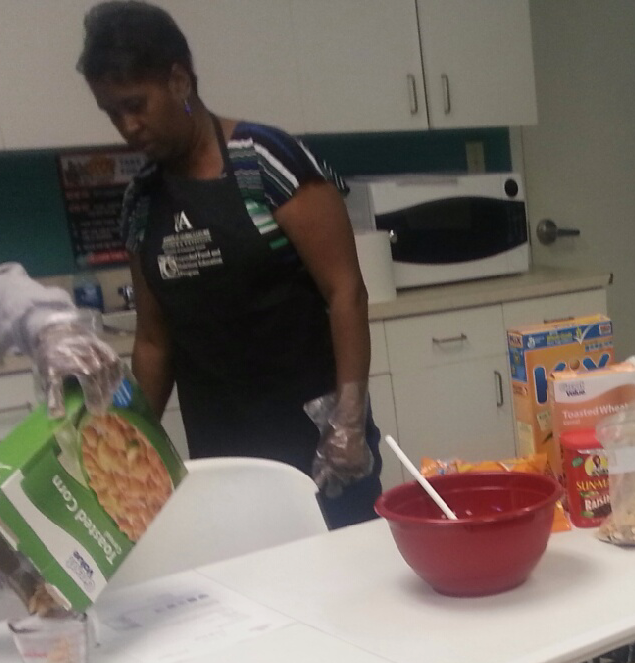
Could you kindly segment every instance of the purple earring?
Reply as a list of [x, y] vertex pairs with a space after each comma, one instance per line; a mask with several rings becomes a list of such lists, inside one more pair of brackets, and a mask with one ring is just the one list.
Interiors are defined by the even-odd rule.
[[184, 98], [183, 100], [185, 111], [190, 117], [192, 114], [192, 110], [187, 98]]

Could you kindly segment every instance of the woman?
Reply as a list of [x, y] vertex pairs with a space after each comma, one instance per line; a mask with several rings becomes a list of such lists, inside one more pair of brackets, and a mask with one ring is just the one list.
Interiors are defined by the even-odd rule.
[[157, 414], [161, 415], [175, 380], [191, 456], [237, 455], [260, 456], [288, 462], [314, 477], [327, 496], [322, 502], [329, 525], [333, 527], [373, 518], [373, 502], [380, 492], [378, 434], [366, 405], [370, 349], [366, 293], [359, 269], [351, 227], [334, 179], [298, 141], [276, 128], [214, 116], [197, 95], [197, 82], [187, 41], [171, 17], [163, 9], [134, 1], [97, 4], [86, 16], [84, 49], [78, 64], [98, 103], [132, 149], [144, 151], [150, 162], [131, 185], [124, 199], [123, 221], [137, 304], [138, 323], [133, 354], [133, 371]]

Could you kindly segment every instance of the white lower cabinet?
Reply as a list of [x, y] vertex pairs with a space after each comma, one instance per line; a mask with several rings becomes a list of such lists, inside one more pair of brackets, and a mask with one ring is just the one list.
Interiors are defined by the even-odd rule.
[[415, 465], [419, 465], [422, 456], [445, 459], [460, 457], [473, 460], [481, 458], [497, 458], [514, 455], [514, 442], [503, 319], [500, 304], [476, 308], [390, 320], [385, 323], [389, 360], [400, 445]]
[[[592, 290], [527, 299], [484, 306], [373, 322], [373, 354], [381, 355], [382, 376], [370, 376], [373, 412], [383, 435], [392, 431], [402, 448], [417, 467], [424, 456], [441, 459], [457, 457], [473, 460], [499, 459], [516, 455], [514, 415], [511, 395], [506, 330], [515, 325], [541, 324], [545, 321], [606, 312], [606, 293], [603, 287]], [[385, 445], [381, 447], [386, 463], [384, 484], [388, 487], [401, 478], [388, 449]]]
[[392, 376], [400, 445], [418, 468], [422, 456], [440, 459], [463, 458], [467, 460], [492, 459], [514, 456], [514, 443], [512, 413], [509, 391], [507, 356], [501, 355], [468, 361], [445, 366], [433, 366], [418, 374]]

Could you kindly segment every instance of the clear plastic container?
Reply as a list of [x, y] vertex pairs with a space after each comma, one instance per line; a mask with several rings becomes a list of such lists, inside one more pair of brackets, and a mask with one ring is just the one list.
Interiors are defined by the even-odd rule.
[[20, 620], [8, 622], [15, 643], [24, 663], [39, 663], [43, 661], [58, 663], [86, 663], [88, 659], [88, 630], [86, 614], [70, 614], [61, 618], [42, 618], [35, 616]]
[[605, 450], [609, 468], [609, 490], [612, 513], [602, 523], [598, 531], [598, 538], [618, 545], [635, 546], [635, 406], [631, 406], [616, 414], [601, 420], [596, 427], [597, 438]]

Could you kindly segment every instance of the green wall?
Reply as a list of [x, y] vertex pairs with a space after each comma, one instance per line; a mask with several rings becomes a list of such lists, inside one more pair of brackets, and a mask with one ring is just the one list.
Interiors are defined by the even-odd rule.
[[[11, 260], [21, 262], [30, 274], [37, 276], [72, 273], [76, 271], [66, 221], [62, 196], [59, 184], [54, 151], [26, 151], [22, 152], [0, 152], [0, 262]], [[512, 170], [508, 130], [504, 128], [489, 129], [361, 134], [313, 135], [302, 137], [306, 144], [319, 156], [325, 159], [343, 176], [415, 172], [466, 172], [465, 142], [483, 141], [487, 172], [506, 172]]]

